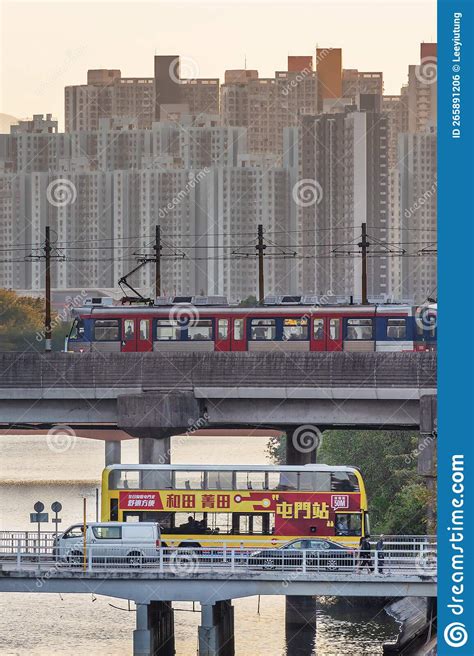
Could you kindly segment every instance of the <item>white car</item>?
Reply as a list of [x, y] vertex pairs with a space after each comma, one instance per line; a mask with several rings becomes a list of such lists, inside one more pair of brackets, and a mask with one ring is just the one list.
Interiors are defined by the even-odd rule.
[[[150, 522], [91, 522], [86, 524], [86, 557], [94, 560], [107, 561], [111, 564], [137, 566], [147, 561], [152, 561], [158, 558], [162, 546], [160, 526], [156, 523]], [[62, 559], [74, 564], [79, 564], [83, 562], [84, 554], [84, 529], [83, 524], [76, 524], [71, 526], [58, 537], [55, 547], [55, 553]]]

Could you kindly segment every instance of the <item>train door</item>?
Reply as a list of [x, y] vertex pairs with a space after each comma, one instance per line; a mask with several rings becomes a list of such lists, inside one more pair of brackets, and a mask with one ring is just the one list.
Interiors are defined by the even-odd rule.
[[231, 324], [230, 328], [231, 330], [230, 335], [231, 339], [230, 350], [235, 351], [246, 351], [247, 349], [246, 327], [244, 318], [234, 318], [230, 320]]
[[231, 328], [230, 323], [232, 320], [228, 318], [215, 318], [215, 351], [231, 351]]
[[313, 317], [312, 321], [311, 340], [310, 351], [342, 351], [342, 319], [338, 317]]
[[137, 352], [152, 351], [152, 330], [151, 319], [137, 318], [128, 318], [123, 320], [122, 325], [122, 343], [121, 352]]

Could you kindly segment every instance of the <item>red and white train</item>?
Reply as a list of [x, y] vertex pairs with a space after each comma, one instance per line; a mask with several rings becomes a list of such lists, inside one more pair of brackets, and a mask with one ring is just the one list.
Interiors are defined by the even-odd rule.
[[84, 307], [73, 309], [74, 322], [66, 342], [66, 350], [74, 352], [134, 352], [205, 351], [236, 352], [281, 350], [286, 351], [354, 351], [359, 352], [388, 351], [418, 351], [435, 350], [437, 309], [435, 303], [419, 307], [402, 304], [318, 304], [318, 297], [281, 296], [268, 298], [262, 306], [252, 307], [230, 306], [223, 297], [189, 297], [157, 298], [154, 305], [113, 305], [111, 298], [88, 299]]

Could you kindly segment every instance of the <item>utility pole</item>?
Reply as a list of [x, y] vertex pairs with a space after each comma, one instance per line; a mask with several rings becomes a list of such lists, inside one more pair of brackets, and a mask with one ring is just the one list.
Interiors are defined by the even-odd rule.
[[45, 352], [51, 352], [52, 348], [51, 308], [51, 254], [50, 227], [46, 225], [45, 234], [44, 254], [45, 260], [45, 339]]
[[258, 301], [260, 305], [263, 305], [264, 299], [265, 290], [264, 285], [264, 252], [267, 246], [264, 244], [263, 231], [263, 225], [258, 223], [258, 238], [256, 248], [258, 256]]
[[362, 252], [362, 299], [361, 301], [363, 305], [368, 305], [367, 282], [367, 251], [370, 244], [367, 238], [367, 226], [365, 222], [361, 225], [362, 231], [362, 237], [361, 241], [358, 245]]
[[161, 253], [162, 249], [161, 238], [161, 229], [160, 225], [156, 225], [155, 230], [155, 243], [154, 247], [155, 255], [155, 298], [161, 296]]

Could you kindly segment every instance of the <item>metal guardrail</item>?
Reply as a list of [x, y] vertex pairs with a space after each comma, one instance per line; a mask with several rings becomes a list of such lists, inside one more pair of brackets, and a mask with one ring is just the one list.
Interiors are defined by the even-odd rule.
[[437, 544], [431, 541], [404, 543], [402, 547], [386, 546], [382, 552], [373, 550], [368, 554], [362, 554], [359, 550], [347, 548], [342, 549], [304, 550], [266, 548], [243, 549], [239, 548], [151, 547], [129, 544], [123, 544], [119, 546], [99, 545], [86, 545], [86, 554], [77, 543], [67, 550], [58, 551], [52, 542], [47, 546], [35, 547], [19, 538], [15, 544], [7, 543], [0, 538], [0, 569], [4, 571], [37, 571], [49, 576], [63, 572], [76, 573], [93, 572], [102, 573], [151, 571], [157, 574], [166, 574], [184, 578], [202, 574], [231, 575], [235, 573], [254, 575], [259, 572], [275, 571], [284, 574], [313, 574], [323, 572], [346, 574], [348, 578], [361, 573], [400, 579], [407, 576], [435, 580], [436, 574]]

